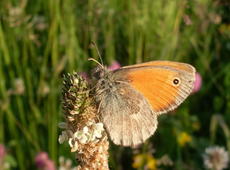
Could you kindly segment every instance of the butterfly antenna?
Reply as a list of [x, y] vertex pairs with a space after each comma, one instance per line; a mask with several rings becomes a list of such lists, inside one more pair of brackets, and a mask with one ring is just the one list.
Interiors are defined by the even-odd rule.
[[103, 62], [101, 55], [96, 43], [93, 41], [91, 42], [94, 47], [95, 47], [99, 57], [102, 64], [103, 65], [104, 65]]
[[93, 61], [103, 68], [104, 68], [104, 66], [96, 60], [94, 58], [90, 58], [87, 60], [92, 61]]

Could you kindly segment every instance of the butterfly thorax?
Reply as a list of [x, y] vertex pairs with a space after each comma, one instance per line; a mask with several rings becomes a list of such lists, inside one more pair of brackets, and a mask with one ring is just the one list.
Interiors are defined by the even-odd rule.
[[111, 71], [106, 68], [100, 68], [102, 67], [98, 68], [94, 71], [93, 76], [95, 81], [93, 82], [96, 82], [92, 84], [94, 84], [94, 93], [96, 102], [100, 102], [105, 96], [106, 94], [110, 94], [117, 90], [116, 85], [117, 83], [113, 74], [112, 71]]

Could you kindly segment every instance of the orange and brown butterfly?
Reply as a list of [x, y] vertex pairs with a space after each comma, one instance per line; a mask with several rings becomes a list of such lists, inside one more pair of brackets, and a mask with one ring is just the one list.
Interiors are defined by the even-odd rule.
[[192, 91], [195, 79], [195, 68], [188, 64], [169, 61], [153, 61], [149, 62], [123, 67], [113, 71], [109, 70], [103, 66], [97, 67], [97, 68], [93, 75], [95, 80], [94, 87], [94, 98], [98, 106], [98, 113], [100, 114], [100, 118], [104, 125], [112, 141], [117, 145], [130, 146], [135, 146], [142, 143], [152, 135], [153, 135], [157, 127], [157, 116], [161, 114], [166, 113], [174, 109], [184, 101]]

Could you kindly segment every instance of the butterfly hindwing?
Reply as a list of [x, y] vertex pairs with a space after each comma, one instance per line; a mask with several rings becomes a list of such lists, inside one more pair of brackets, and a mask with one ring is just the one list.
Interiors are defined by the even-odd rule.
[[144, 141], [154, 133], [157, 127], [157, 116], [153, 113], [149, 104], [143, 96], [133, 89], [129, 85], [121, 83], [117, 85], [115, 92], [106, 93], [101, 101], [100, 112], [102, 120], [111, 139], [115, 144], [126, 146], [134, 146], [144, 142]]

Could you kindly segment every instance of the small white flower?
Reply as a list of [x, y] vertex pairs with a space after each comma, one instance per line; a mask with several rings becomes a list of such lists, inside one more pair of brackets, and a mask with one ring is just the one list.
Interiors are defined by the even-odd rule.
[[93, 126], [95, 126], [95, 130], [96, 129], [99, 131], [104, 131], [103, 123], [98, 123]]
[[102, 123], [98, 123], [93, 126], [94, 131], [93, 132], [93, 136], [96, 138], [101, 138], [102, 136], [102, 132], [104, 131], [103, 124]]
[[67, 131], [62, 131], [61, 136], [60, 134], [58, 140], [60, 144], [61, 144], [68, 140], [68, 136]]
[[93, 136], [95, 136], [95, 138], [101, 138], [102, 136], [102, 131], [96, 130], [93, 132]]
[[78, 144], [77, 141], [76, 141], [72, 138], [69, 139], [69, 144], [71, 148], [71, 152], [76, 152], [78, 148]]
[[102, 136], [102, 131], [104, 130], [103, 125], [102, 123], [96, 123], [98, 124], [93, 123], [92, 126], [92, 128], [88, 131], [89, 137], [89, 141], [93, 141], [97, 138], [101, 138]]
[[222, 170], [228, 167], [229, 157], [228, 152], [222, 147], [216, 146], [212, 146], [214, 147], [209, 147], [205, 149], [205, 154], [203, 155], [204, 163], [205, 167], [208, 169], [218, 170]]
[[59, 159], [59, 163], [60, 165], [64, 164], [65, 160], [66, 159], [62, 156], [60, 156]]
[[86, 125], [83, 129], [83, 130], [78, 131], [74, 133], [73, 137], [79, 140], [80, 143], [85, 144], [89, 141], [90, 136], [88, 127]]
[[73, 138], [69, 138], [68, 142], [70, 147], [72, 148], [74, 144]]
[[73, 162], [69, 159], [66, 159], [66, 165], [67, 167], [71, 167], [72, 163]]
[[86, 133], [84, 134], [88, 133], [89, 130], [87, 126], [86, 125], [83, 129], [83, 133]]
[[82, 134], [80, 138], [78, 139], [80, 143], [85, 144], [89, 141], [89, 136], [85, 134]]
[[71, 148], [71, 152], [76, 152], [78, 149], [78, 144], [79, 143], [75, 142], [73, 147]]

